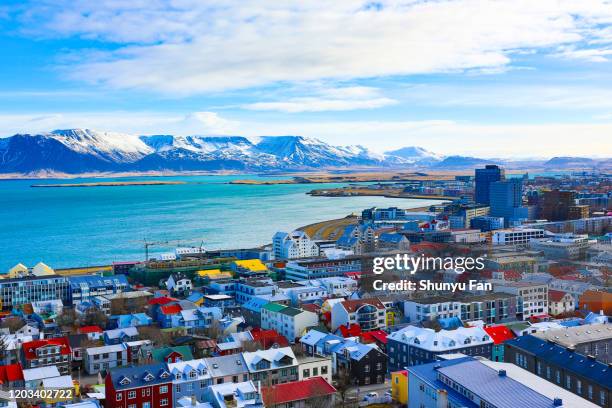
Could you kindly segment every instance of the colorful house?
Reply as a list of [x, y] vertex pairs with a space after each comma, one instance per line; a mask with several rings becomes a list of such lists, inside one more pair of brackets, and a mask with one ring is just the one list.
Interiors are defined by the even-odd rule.
[[493, 326], [483, 328], [486, 333], [490, 336], [494, 343], [492, 350], [491, 360], [493, 361], [504, 362], [504, 343], [509, 340], [515, 337], [514, 333], [507, 327], [503, 325]]
[[405, 406], [408, 401], [408, 374], [407, 370], [399, 370], [391, 373], [392, 397], [393, 400]]
[[268, 269], [264, 263], [259, 259], [250, 259], [248, 260], [238, 260], [233, 262], [231, 266], [232, 270], [238, 274], [245, 276], [262, 275], [268, 275]]
[[155, 348], [151, 350], [150, 354], [153, 362], [162, 363], [177, 363], [177, 362], [193, 360], [193, 355], [189, 347], [190, 346], [176, 346], [174, 347], [165, 347]]

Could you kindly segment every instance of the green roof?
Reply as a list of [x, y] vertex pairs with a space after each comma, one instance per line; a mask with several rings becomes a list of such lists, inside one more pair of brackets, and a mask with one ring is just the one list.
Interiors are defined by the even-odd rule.
[[194, 360], [191, 350], [189, 346], [177, 346], [175, 347], [162, 347], [151, 350], [151, 354], [154, 361], [159, 362], [166, 362], [165, 360], [173, 351], [182, 355], [181, 361]]
[[266, 309], [266, 310], [274, 312], [278, 312], [286, 308], [287, 308], [287, 306], [276, 303], [270, 302], [272, 303], [268, 303], [263, 306], [262, 305], [262, 309]]

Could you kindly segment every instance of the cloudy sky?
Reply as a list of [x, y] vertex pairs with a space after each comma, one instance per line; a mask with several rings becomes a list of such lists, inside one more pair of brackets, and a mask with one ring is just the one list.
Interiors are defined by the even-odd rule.
[[415, 144], [439, 153], [500, 157], [547, 157], [559, 155], [612, 156], [612, 3], [602, 0], [406, 1], [164, 0], [5, 0], [0, 3], [0, 136], [73, 127], [82, 127], [142, 134], [271, 135], [295, 134], [316, 137], [334, 144], [363, 144], [379, 152]]

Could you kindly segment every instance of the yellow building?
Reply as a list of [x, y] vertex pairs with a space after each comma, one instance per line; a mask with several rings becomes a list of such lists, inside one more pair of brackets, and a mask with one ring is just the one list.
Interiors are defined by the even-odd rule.
[[397, 323], [395, 323], [396, 319], [396, 315], [395, 311], [391, 310], [387, 310], [386, 313], [386, 325], [389, 326], [393, 326]]
[[232, 274], [230, 272], [226, 272], [222, 271], [219, 269], [211, 269], [209, 270], [201, 270], [197, 271], [197, 276], [202, 279], [205, 279], [214, 280], [232, 278]]
[[44, 276], [55, 275], [55, 271], [50, 267], [44, 263], [40, 262], [34, 266], [32, 270], [32, 275], [37, 276]]
[[397, 402], [401, 404], [406, 405], [408, 400], [408, 374], [406, 370], [402, 370], [391, 373], [392, 392], [392, 399]]
[[265, 264], [259, 259], [251, 259], [247, 260], [238, 260], [233, 262], [233, 269], [237, 271], [260, 272], [265, 272], [269, 271]]
[[27, 276], [29, 272], [27, 267], [24, 265], [20, 263], [18, 263], [18, 264], [11, 268], [5, 276], [7, 278], [17, 278], [25, 276]]

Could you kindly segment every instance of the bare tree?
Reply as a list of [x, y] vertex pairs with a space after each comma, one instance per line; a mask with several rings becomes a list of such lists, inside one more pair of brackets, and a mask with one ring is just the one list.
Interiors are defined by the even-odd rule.
[[336, 388], [337, 392], [340, 397], [343, 408], [345, 405], [346, 399], [349, 391], [352, 385], [350, 373], [345, 367], [340, 367], [337, 373]]
[[243, 342], [242, 344], [242, 348], [244, 352], [252, 352], [262, 350], [264, 349], [263, 345], [258, 341], [252, 341], [248, 342]]
[[217, 320], [213, 320], [209, 326], [205, 330], [206, 335], [211, 339], [212, 339], [219, 341], [223, 334], [223, 331], [220, 324]]
[[84, 314], [80, 316], [77, 323], [81, 326], [97, 325], [105, 329], [108, 322], [108, 317], [101, 310], [97, 309], [90, 309]]
[[291, 349], [297, 358], [298, 357], [302, 357], [306, 355], [300, 343], [296, 343], [291, 345]]
[[64, 308], [60, 314], [56, 318], [56, 322], [59, 327], [64, 331], [71, 333], [76, 332], [77, 316], [76, 311], [72, 308]]
[[169, 345], [171, 340], [171, 336], [166, 333], [161, 331], [159, 327], [153, 326], [140, 326], [138, 329], [140, 338], [144, 340], [151, 340], [155, 346], [164, 346]]
[[17, 316], [9, 316], [4, 319], [3, 319], [1, 324], [0, 325], [1, 328], [8, 328], [11, 333], [15, 332], [21, 328], [26, 324], [25, 321], [21, 318]]

